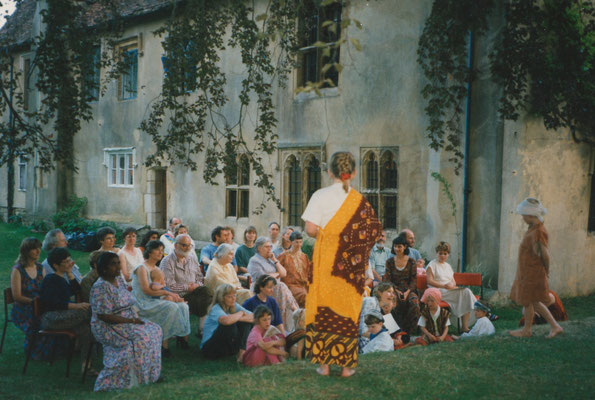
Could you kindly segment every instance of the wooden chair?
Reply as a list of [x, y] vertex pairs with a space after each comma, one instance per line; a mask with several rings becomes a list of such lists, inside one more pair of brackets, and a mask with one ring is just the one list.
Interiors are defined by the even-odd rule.
[[[67, 355], [66, 377], [69, 377], [70, 366], [74, 352], [77, 335], [73, 330], [65, 329], [38, 329], [32, 336], [27, 353], [23, 370], [23, 374], [25, 374], [31, 357], [32, 350], [35, 346], [39, 338], [48, 337], [63, 337], [68, 339], [69, 343]], [[33, 300], [33, 315], [37, 320], [41, 320], [41, 306], [37, 297]], [[56, 345], [54, 344], [50, 353], [50, 365], [54, 363], [55, 347]], [[92, 348], [95, 343], [92, 339], [89, 345], [87, 357], [87, 362], [90, 358]], [[83, 382], [87, 373], [88, 363], [86, 363], [83, 373]]]
[[5, 320], [3, 329], [2, 338], [0, 344], [0, 355], [2, 351], [5, 339], [7, 327], [9, 322], [13, 322], [10, 319], [8, 306], [15, 302], [13, 297], [11, 287], [5, 288], [3, 293], [4, 297], [4, 308]]

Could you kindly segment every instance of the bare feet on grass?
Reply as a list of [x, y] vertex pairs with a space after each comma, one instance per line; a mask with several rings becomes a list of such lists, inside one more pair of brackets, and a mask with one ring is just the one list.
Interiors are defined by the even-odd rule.
[[322, 365], [316, 369], [316, 372], [320, 375], [324, 376], [328, 376], [330, 373], [330, 367], [327, 365]]
[[342, 370], [341, 375], [341, 377], [349, 377], [355, 374], [355, 369], [348, 368], [344, 367]]
[[554, 337], [563, 333], [563, 328], [559, 325], [556, 327], [551, 329], [550, 333], [545, 337], [549, 339], [554, 338]]
[[509, 334], [514, 337], [531, 337], [531, 331], [528, 331], [524, 329], [519, 329], [517, 330], [509, 331]]

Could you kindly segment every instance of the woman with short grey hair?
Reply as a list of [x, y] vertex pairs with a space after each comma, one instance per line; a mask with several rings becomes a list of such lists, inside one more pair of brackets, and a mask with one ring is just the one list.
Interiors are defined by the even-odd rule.
[[[47, 233], [43, 241], [42, 245], [42, 249], [48, 254], [52, 249], [57, 248], [67, 248], [68, 242], [65, 235], [61, 229], [53, 229]], [[54, 273], [54, 269], [50, 265], [47, 258], [41, 263], [43, 267], [46, 275]], [[71, 271], [75, 278], [79, 284], [82, 280], [82, 275], [80, 272], [79, 267], [75, 264]]]
[[232, 263], [234, 256], [233, 246], [226, 243], [221, 243], [215, 251], [213, 259], [208, 267], [205, 279], [205, 285], [214, 291], [222, 284], [228, 284], [233, 286], [236, 290], [236, 295], [238, 303], [242, 303], [252, 296], [250, 290], [243, 288], [237, 275], [237, 271], [231, 263]]
[[255, 254], [250, 260], [248, 264], [248, 271], [252, 279], [252, 282], [256, 282], [259, 277], [265, 274], [269, 275], [277, 280], [277, 285], [275, 286], [273, 295], [280, 308], [284, 324], [287, 330], [291, 331], [293, 327], [292, 313], [299, 308], [298, 304], [288, 287], [280, 279], [285, 277], [287, 273], [285, 269], [277, 259], [273, 252], [273, 246], [271, 240], [266, 237], [259, 237], [256, 241], [255, 245], [257, 249]]

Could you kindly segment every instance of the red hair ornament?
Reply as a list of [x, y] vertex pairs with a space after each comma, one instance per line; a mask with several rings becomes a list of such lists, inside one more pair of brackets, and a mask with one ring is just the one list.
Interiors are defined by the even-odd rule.
[[343, 181], [347, 180], [351, 178], [351, 174], [347, 173], [341, 173], [340, 176], [341, 180]]

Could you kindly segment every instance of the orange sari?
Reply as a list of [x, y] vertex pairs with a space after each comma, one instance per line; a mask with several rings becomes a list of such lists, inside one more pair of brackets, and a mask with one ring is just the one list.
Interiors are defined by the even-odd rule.
[[306, 299], [306, 355], [314, 363], [339, 365], [345, 367], [353, 367], [357, 366], [359, 320], [365, 283], [365, 275], [370, 251], [381, 232], [382, 227], [371, 206], [360, 193], [352, 189], [337, 212], [324, 228], [319, 228], [313, 255], [313, 267], [309, 289]]

